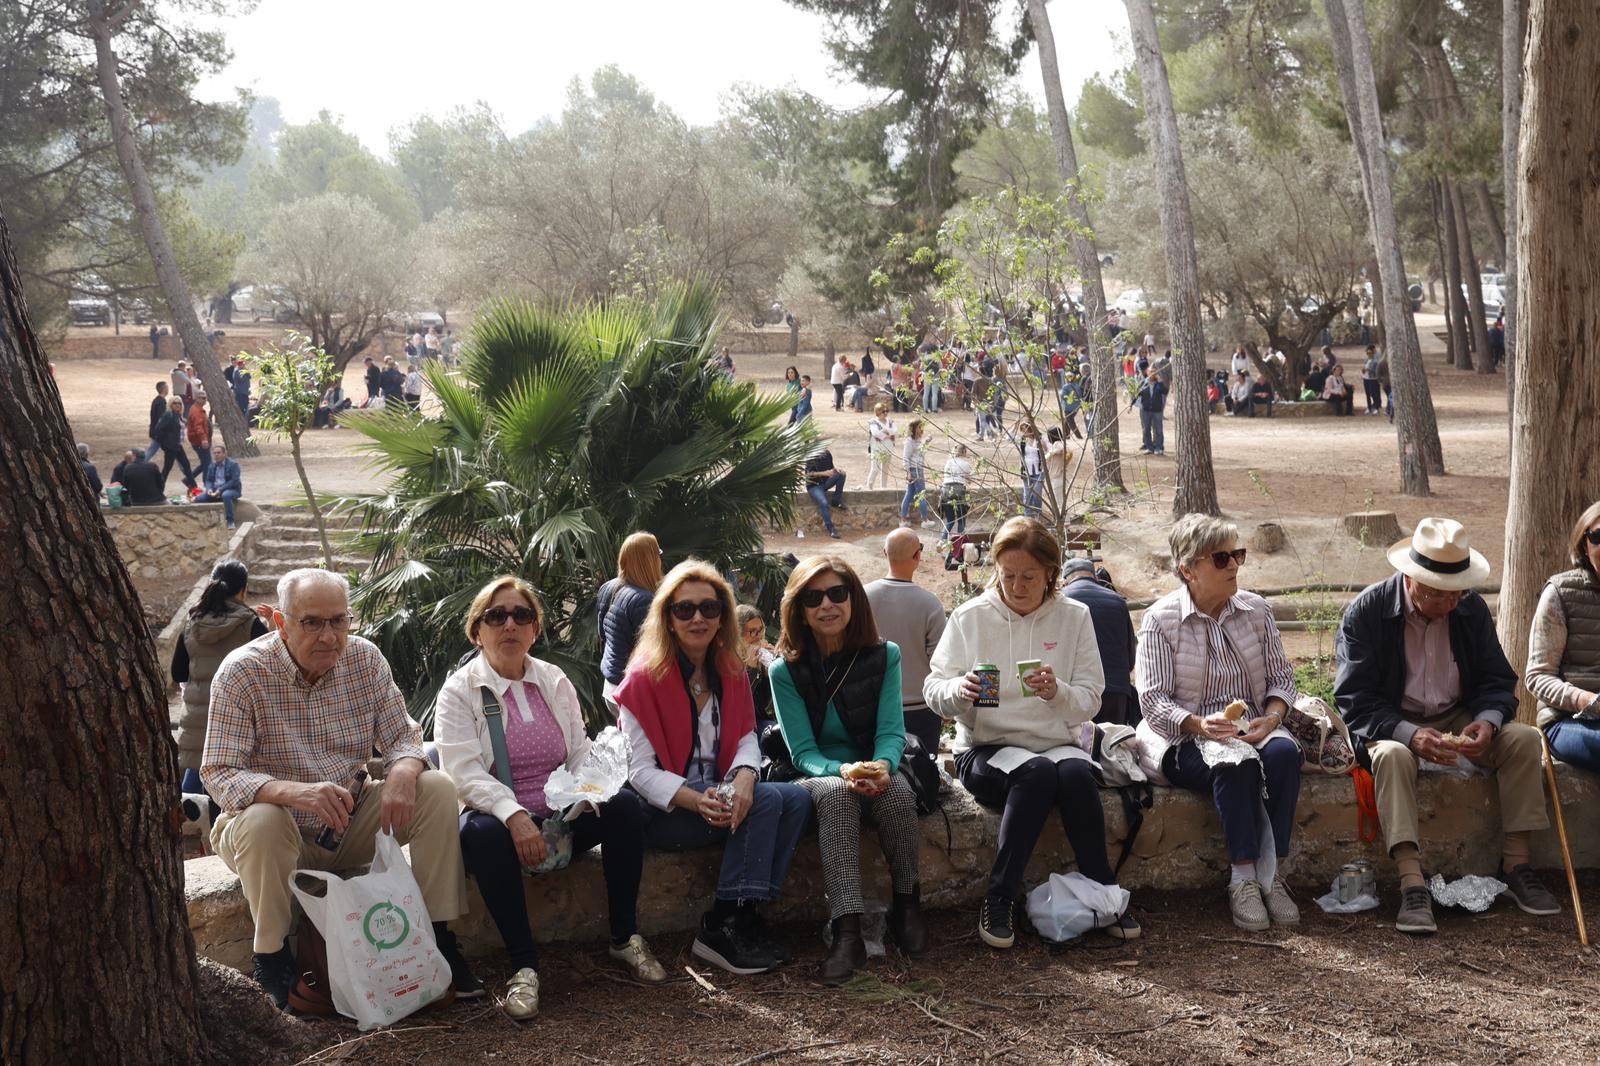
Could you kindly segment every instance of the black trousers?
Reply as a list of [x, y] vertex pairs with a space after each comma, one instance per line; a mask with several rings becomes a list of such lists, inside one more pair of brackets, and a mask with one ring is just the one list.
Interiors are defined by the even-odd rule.
[[1057, 763], [1041, 756], [1031, 759], [1008, 774], [990, 767], [989, 760], [1000, 748], [991, 746], [969, 749], [957, 756], [957, 771], [963, 785], [981, 805], [1002, 810], [998, 847], [987, 890], [991, 896], [1014, 900], [1022, 895], [1025, 869], [1052, 809], [1059, 813], [1080, 872], [1103, 885], [1116, 883], [1107, 855], [1103, 812], [1098, 784], [1087, 759], [1067, 759]]
[[184, 484], [191, 489], [197, 486], [192, 467], [186, 454], [181, 445], [175, 449], [169, 450], [163, 447], [164, 463], [161, 473], [162, 485], [162, 492], [165, 493], [167, 478], [175, 462], [182, 471]]

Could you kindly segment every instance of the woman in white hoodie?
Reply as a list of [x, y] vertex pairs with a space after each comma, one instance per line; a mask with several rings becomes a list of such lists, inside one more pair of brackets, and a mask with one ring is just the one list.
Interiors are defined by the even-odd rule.
[[[514, 1020], [525, 1021], [539, 1012], [538, 961], [522, 886], [522, 868], [538, 866], [547, 857], [542, 822], [555, 814], [544, 799], [544, 784], [557, 765], [575, 770], [591, 748], [575, 688], [561, 669], [529, 654], [542, 626], [542, 607], [534, 588], [521, 578], [503, 575], [482, 588], [467, 611], [466, 634], [480, 653], [446, 679], [437, 698], [434, 727], [443, 770], [454, 780], [463, 809], [460, 830], [463, 859], [507, 948], [514, 973], [508, 984], [502, 1009]], [[640, 982], [661, 983], [667, 975], [637, 931], [636, 908], [644, 852], [644, 813], [639, 796], [625, 788], [612, 799], [570, 822], [574, 855], [601, 845], [612, 941], [610, 952]], [[483, 705], [489, 697], [501, 710], [510, 786], [496, 774], [494, 748]]]
[[[1100, 706], [1105, 681], [1089, 608], [1056, 596], [1062, 559], [1059, 543], [1038, 519], [1016, 516], [1003, 524], [992, 542], [995, 574], [987, 591], [955, 609], [934, 654], [923, 692], [928, 705], [944, 718], [956, 720], [956, 765], [962, 785], [984, 806], [1003, 809], [998, 848], [979, 918], [979, 935], [993, 948], [1010, 948], [1014, 942], [1014, 907], [1023, 889], [1023, 872], [1052, 809], [1059, 813], [1082, 874], [1104, 884], [1116, 883], [1106, 852], [1104, 820], [1097, 781], [1088, 755], [1093, 719]], [[998, 707], [976, 707], [980, 679], [972, 668], [979, 663], [993, 663], [1001, 671]], [[1138, 923], [1126, 913], [1107, 932], [1129, 940], [1140, 935]]]

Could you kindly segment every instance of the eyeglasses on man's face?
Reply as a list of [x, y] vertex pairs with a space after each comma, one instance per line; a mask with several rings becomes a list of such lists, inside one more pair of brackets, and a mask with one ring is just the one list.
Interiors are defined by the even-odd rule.
[[336, 633], [342, 633], [348, 630], [354, 617], [348, 613], [326, 617], [307, 616], [294, 619], [296, 625], [307, 631], [314, 633], [321, 633], [326, 629]]

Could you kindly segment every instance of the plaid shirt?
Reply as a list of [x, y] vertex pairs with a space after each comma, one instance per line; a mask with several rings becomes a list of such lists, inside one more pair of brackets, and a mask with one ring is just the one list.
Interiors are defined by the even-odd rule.
[[[410, 718], [383, 654], [367, 640], [353, 636], [332, 669], [314, 684], [307, 684], [279, 634], [271, 633], [228, 654], [211, 683], [210, 708], [200, 775], [208, 791], [225, 810], [238, 811], [250, 806], [262, 786], [274, 780], [314, 783], [328, 781], [347, 787], [375, 750], [384, 756], [386, 773], [398, 759], [424, 759], [420, 726]], [[312, 814], [291, 810], [301, 830], [317, 831], [321, 824]]]

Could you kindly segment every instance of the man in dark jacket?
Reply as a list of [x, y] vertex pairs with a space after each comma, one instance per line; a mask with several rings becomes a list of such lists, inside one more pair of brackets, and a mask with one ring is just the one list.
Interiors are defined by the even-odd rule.
[[371, 357], [365, 357], [364, 362], [365, 366], [364, 377], [367, 393], [367, 400], [363, 406], [370, 406], [374, 398], [380, 394], [381, 380], [381, 372], [377, 367]]
[[158, 452], [157, 430], [162, 417], [168, 408], [169, 385], [165, 380], [156, 382], [156, 395], [151, 402], [149, 414], [149, 444], [142, 453], [145, 459], [152, 459]]
[[164, 479], [160, 469], [151, 461], [136, 454], [133, 461], [124, 465], [121, 476], [123, 486], [127, 493], [127, 504], [131, 506], [144, 506], [165, 504]]
[[1411, 538], [1391, 546], [1387, 557], [1398, 574], [1363, 591], [1346, 609], [1337, 639], [1336, 701], [1351, 733], [1370, 758], [1380, 822], [1401, 876], [1402, 901], [1395, 928], [1407, 933], [1432, 933], [1436, 928], [1420, 862], [1416, 791], [1419, 760], [1454, 767], [1462, 758], [1495, 771], [1504, 841], [1500, 876], [1520, 909], [1536, 916], [1560, 913], [1559, 904], [1530, 867], [1530, 834], [1548, 826], [1541, 773], [1542, 744], [1537, 729], [1515, 722], [1517, 678], [1501, 649], [1487, 604], [1471, 589], [1489, 578], [1489, 564], [1471, 545], [1460, 522], [1424, 517]]
[[1070, 559], [1063, 568], [1062, 596], [1082, 603], [1089, 608], [1101, 659], [1105, 685], [1096, 722], [1137, 726], [1142, 717], [1131, 679], [1137, 641], [1126, 599], [1114, 590], [1098, 582], [1093, 559]]
[[1142, 452], [1154, 455], [1164, 455], [1164, 409], [1168, 388], [1154, 368], [1149, 368], [1133, 403], [1140, 411], [1142, 434]]
[[104, 486], [95, 466], [90, 460], [90, 446], [85, 443], [78, 443], [77, 448], [80, 465], [84, 472], [91, 488], [93, 497], [98, 504]]
[[[807, 492], [816, 504], [830, 537], [840, 539], [832, 520], [832, 510], [846, 510], [843, 497], [846, 474], [835, 467], [831, 451], [825, 450], [806, 462]], [[833, 495], [831, 501], [829, 497], [830, 489]]]

